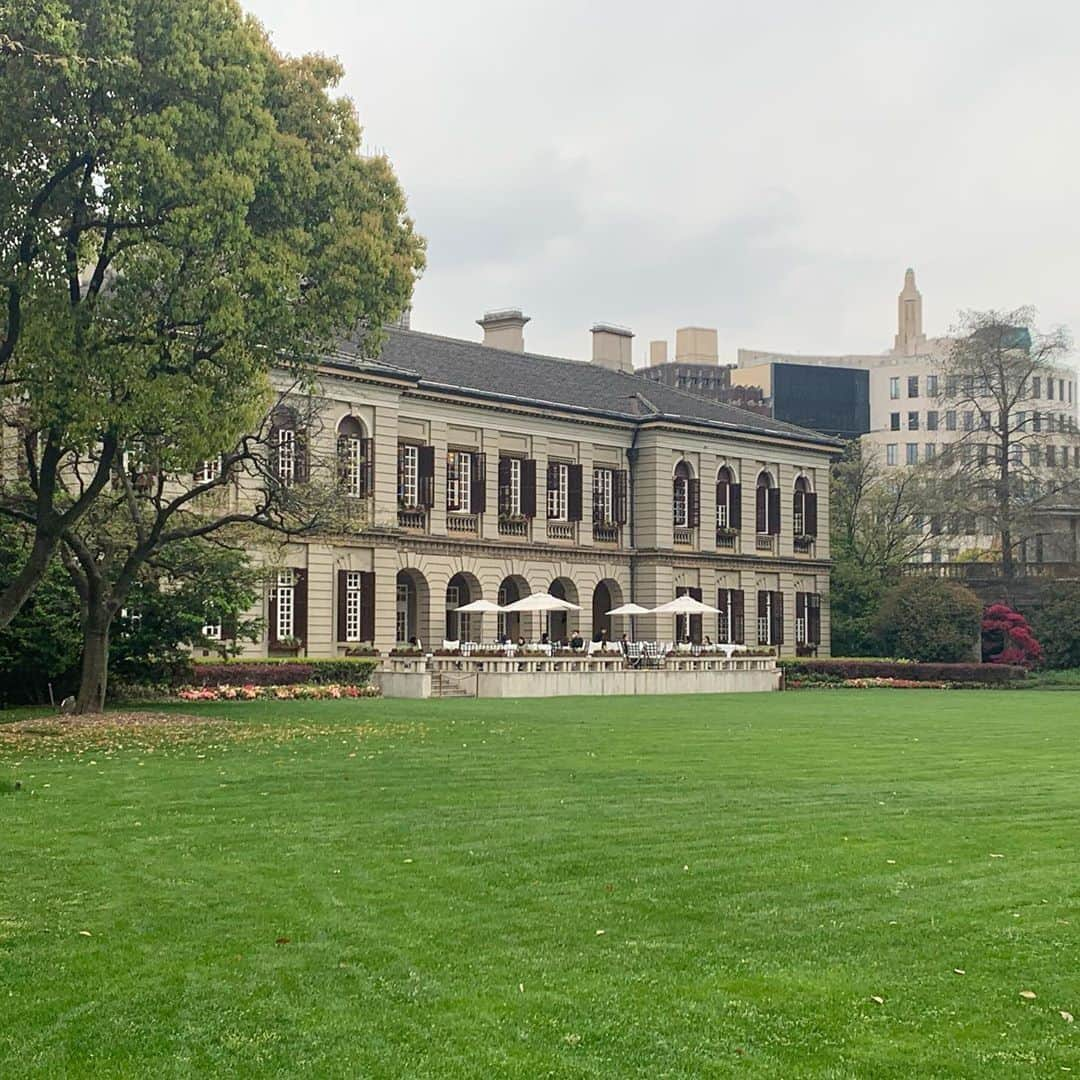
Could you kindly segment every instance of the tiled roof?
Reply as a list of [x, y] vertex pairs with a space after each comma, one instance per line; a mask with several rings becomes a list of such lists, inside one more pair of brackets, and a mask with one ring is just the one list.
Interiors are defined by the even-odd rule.
[[344, 346], [333, 359], [356, 367], [369, 365], [414, 377], [421, 387], [458, 390], [471, 395], [567, 408], [630, 420], [657, 418], [694, 422], [764, 435], [793, 438], [835, 448], [839, 442], [815, 432], [649, 381], [637, 375], [615, 372], [594, 363], [498, 349], [475, 342], [388, 327], [378, 361], [362, 361], [354, 347]]

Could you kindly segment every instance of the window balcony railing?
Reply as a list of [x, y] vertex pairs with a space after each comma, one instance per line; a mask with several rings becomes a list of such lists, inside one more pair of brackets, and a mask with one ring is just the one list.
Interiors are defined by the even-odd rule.
[[618, 544], [620, 537], [620, 527], [615, 524], [611, 524], [593, 523], [593, 538], [596, 542], [612, 544]]
[[770, 534], [756, 534], [755, 541], [755, 551], [765, 553], [774, 553], [776, 549], [776, 539], [774, 535]]
[[500, 535], [524, 538], [528, 536], [528, 520], [523, 518], [500, 518], [499, 522], [498, 529]]
[[477, 534], [479, 525], [479, 516], [475, 514], [452, 513], [447, 515], [447, 533], [470, 534]]
[[398, 513], [398, 521], [399, 527], [409, 529], [422, 531], [426, 529], [427, 523], [427, 514], [426, 510], [413, 508], [409, 509], [405, 508], [399, 508]]
[[693, 542], [693, 530], [688, 527], [675, 527], [673, 530], [673, 543], [677, 546], [692, 546]]
[[814, 550], [814, 538], [806, 535], [795, 535], [793, 543], [795, 553], [812, 554]]
[[570, 521], [550, 520], [547, 523], [547, 535], [549, 539], [573, 541], [575, 538], [575, 522]]
[[716, 548], [721, 551], [736, 552], [738, 549], [738, 534], [731, 530], [727, 529], [718, 529], [716, 533]]

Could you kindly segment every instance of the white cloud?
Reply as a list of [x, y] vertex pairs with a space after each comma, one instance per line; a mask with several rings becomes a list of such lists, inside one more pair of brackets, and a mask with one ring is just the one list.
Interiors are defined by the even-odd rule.
[[371, 146], [385, 150], [394, 162], [420, 229], [429, 239], [429, 270], [417, 289], [414, 326], [475, 338], [474, 320], [487, 308], [520, 304], [532, 317], [526, 340], [536, 350], [582, 356], [593, 320], [622, 321], [638, 333], [637, 350], [686, 323], [717, 325], [727, 357], [740, 345], [798, 351], [875, 351], [891, 345], [896, 295], [906, 264], [916, 265], [930, 333], [944, 331], [960, 307], [1039, 305], [1045, 323], [1080, 323], [1077, 147], [1070, 135], [1080, 104], [1080, 74], [1071, 55], [1080, 25], [1080, 7], [1042, 0], [1019, 6], [999, 0], [773, 3], [614, 0], [446, 4], [425, 0], [355, 6], [340, 0], [247, 0], [286, 52], [322, 51], [340, 56]]

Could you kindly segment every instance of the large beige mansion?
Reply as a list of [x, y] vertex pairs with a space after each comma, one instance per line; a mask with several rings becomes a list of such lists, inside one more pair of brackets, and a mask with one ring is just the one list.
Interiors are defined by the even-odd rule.
[[628, 618], [605, 614], [629, 600], [649, 608], [687, 592], [720, 608], [720, 614], [685, 621], [637, 616], [636, 637], [670, 640], [676, 635], [775, 646], [782, 653], [829, 650], [828, 581], [828, 465], [839, 444], [821, 435], [643, 380], [630, 372], [631, 334], [617, 326], [594, 326], [592, 363], [525, 353], [523, 314], [510, 310], [485, 316], [483, 344], [391, 328], [377, 360], [365, 360], [347, 347], [321, 360], [316, 394], [321, 428], [309, 436], [298, 430], [304, 403], [280, 411], [273, 432], [279, 481], [291, 484], [324, 457], [333, 460], [347, 495], [363, 508], [362, 525], [348, 535], [315, 537], [289, 545], [264, 599], [265, 641], [251, 652], [299, 651], [312, 657], [333, 657], [370, 642], [383, 651], [413, 639], [436, 649], [443, 640], [537, 637], [543, 629], [540, 615], [458, 615], [456, 608], [481, 598], [503, 604], [541, 590], [580, 604], [581, 612], [550, 616], [552, 638], [606, 632], [613, 640], [630, 629]]

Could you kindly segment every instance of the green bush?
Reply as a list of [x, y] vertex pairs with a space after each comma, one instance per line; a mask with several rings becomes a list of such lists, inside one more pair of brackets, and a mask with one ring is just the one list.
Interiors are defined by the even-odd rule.
[[980, 634], [982, 603], [971, 590], [957, 583], [930, 576], [914, 576], [901, 579], [885, 593], [873, 623], [881, 653], [924, 662], [955, 663], [972, 660]]
[[1056, 669], [1080, 668], [1080, 581], [1057, 582], [1047, 587], [1041, 598], [1041, 608], [1033, 620], [1033, 629], [1043, 649], [1043, 662], [1045, 666]]
[[257, 658], [195, 663], [185, 681], [196, 686], [236, 685], [251, 684], [261, 686], [305, 684], [329, 684], [334, 683], [365, 686], [380, 662], [376, 659], [344, 657], [340, 658], [312, 659], [305, 658], [267, 659]]

